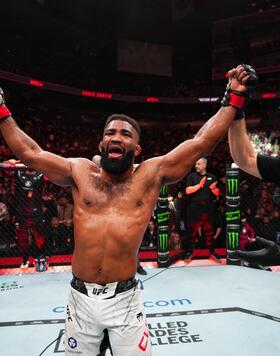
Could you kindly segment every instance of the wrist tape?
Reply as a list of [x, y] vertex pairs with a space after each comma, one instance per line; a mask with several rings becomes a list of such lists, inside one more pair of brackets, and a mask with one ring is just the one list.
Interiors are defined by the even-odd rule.
[[10, 115], [11, 117], [11, 113], [7, 107], [4, 104], [0, 106], [0, 121], [1, 121], [9, 117]]

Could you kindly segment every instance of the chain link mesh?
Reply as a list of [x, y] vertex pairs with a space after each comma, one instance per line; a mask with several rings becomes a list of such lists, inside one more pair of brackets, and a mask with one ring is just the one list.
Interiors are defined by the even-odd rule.
[[[1, 167], [0, 172], [0, 274], [9, 273], [24, 273], [50, 271], [68, 271], [71, 267], [71, 261], [74, 244], [73, 221], [73, 204], [71, 196], [71, 190], [59, 187], [53, 184], [43, 176], [31, 171], [9, 167]], [[241, 171], [240, 176], [241, 218], [243, 222], [240, 227], [248, 230], [248, 224], [251, 228], [250, 235], [261, 236], [279, 242], [280, 238], [280, 227], [279, 210], [273, 201], [273, 196], [276, 186], [271, 183], [266, 183]], [[187, 233], [188, 229], [186, 215], [186, 203], [182, 193], [182, 187], [176, 185], [168, 187], [169, 201], [169, 231], [170, 237], [168, 249], [172, 250], [187, 250], [188, 238]], [[144, 237], [140, 252], [140, 259], [146, 261], [157, 261], [157, 239], [155, 235]], [[219, 211], [224, 220], [225, 206], [225, 188], [223, 182], [221, 186], [222, 192], [219, 204]], [[219, 239], [217, 247], [225, 246], [225, 228]], [[154, 225], [154, 230], [157, 230], [156, 221], [152, 218]], [[173, 201], [169, 196], [173, 196]]]

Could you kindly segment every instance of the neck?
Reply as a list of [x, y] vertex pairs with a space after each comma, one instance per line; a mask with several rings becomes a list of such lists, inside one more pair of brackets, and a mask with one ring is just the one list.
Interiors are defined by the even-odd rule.
[[133, 164], [128, 170], [122, 173], [112, 174], [114, 173], [109, 173], [104, 170], [101, 167], [100, 172], [101, 178], [109, 182], [116, 183], [125, 181], [128, 177], [130, 177], [134, 170]]

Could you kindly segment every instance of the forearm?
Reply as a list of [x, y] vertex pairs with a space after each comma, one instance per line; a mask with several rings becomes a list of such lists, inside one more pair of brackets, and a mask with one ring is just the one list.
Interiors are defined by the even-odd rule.
[[206, 155], [210, 153], [224, 136], [226, 133], [236, 115], [236, 109], [231, 106], [227, 106], [221, 108], [213, 117], [204, 124], [195, 136], [194, 139], [202, 143], [200, 155]]
[[10, 117], [0, 123], [0, 129], [3, 137], [8, 146], [13, 152], [17, 158], [21, 160], [24, 164], [29, 165], [31, 164], [33, 158], [42, 150], [37, 143], [20, 129], [13, 118]]
[[163, 163], [164, 170], [163, 171], [163, 175], [166, 183], [176, 182], [184, 177], [198, 159], [204, 156], [209, 155], [227, 131], [236, 114], [236, 109], [230, 106], [223, 107], [210, 119], [206, 122], [198, 132], [193, 139], [186, 140], [169, 153], [164, 156]]
[[220, 189], [215, 187], [214, 188], [210, 188], [213, 195], [215, 195], [217, 198], [220, 194]]
[[257, 154], [254, 149], [251, 143], [247, 134], [245, 120], [241, 119], [243, 120], [238, 120], [233, 122], [229, 129], [228, 135], [230, 151], [232, 157], [235, 163], [243, 170], [258, 177], [260, 177], [257, 166]]
[[199, 184], [192, 186], [188, 186], [185, 191], [186, 191], [187, 196], [188, 195], [192, 194], [196, 192], [201, 188], [200, 184]]

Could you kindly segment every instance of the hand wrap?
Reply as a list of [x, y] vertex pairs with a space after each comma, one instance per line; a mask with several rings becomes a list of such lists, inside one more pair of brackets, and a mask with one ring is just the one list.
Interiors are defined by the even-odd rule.
[[246, 81], [246, 85], [247, 89], [244, 93], [236, 90], [231, 89], [231, 78], [230, 78], [223, 98], [221, 102], [221, 106], [232, 106], [237, 109], [237, 113], [235, 119], [236, 120], [242, 119], [245, 115], [244, 110], [248, 103], [250, 99], [250, 93], [257, 83], [258, 79], [257, 75], [255, 71], [251, 66], [246, 64], [241, 64], [249, 77]]
[[0, 122], [4, 121], [7, 118], [11, 116], [11, 112], [8, 109], [5, 104], [4, 94], [2, 88], [0, 88]]

